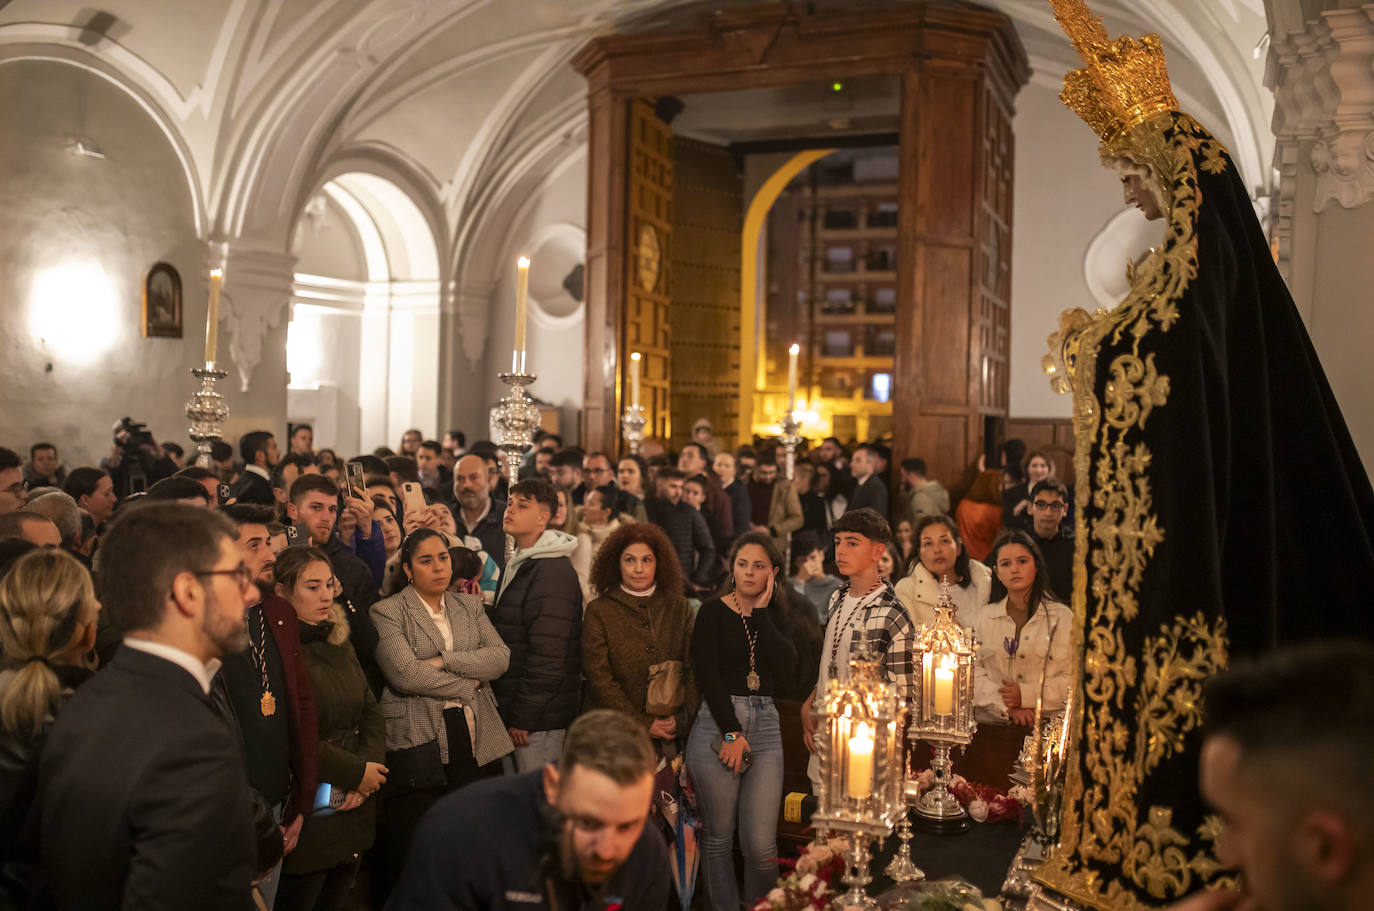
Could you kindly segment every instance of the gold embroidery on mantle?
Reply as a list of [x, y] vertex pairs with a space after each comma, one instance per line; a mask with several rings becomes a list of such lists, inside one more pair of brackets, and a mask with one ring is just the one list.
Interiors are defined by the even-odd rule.
[[[1154, 512], [1150, 476], [1151, 452], [1137, 437], [1155, 411], [1167, 405], [1170, 379], [1157, 371], [1154, 353], [1141, 348], [1153, 333], [1167, 333], [1180, 318], [1179, 301], [1199, 269], [1194, 229], [1201, 200], [1195, 160], [1211, 173], [1225, 168], [1224, 148], [1187, 114], [1154, 116], [1104, 148], [1104, 157], [1127, 157], [1159, 174], [1170, 204], [1166, 241], [1137, 271], [1130, 295], [1116, 309], [1089, 314], [1081, 309], [1064, 313], [1043, 363], [1055, 390], [1074, 392], [1077, 554], [1091, 556], [1074, 562], [1075, 645], [1081, 648], [1083, 699], [1072, 722], [1070, 754], [1082, 757], [1068, 766], [1058, 846], [1035, 878], [1081, 904], [1109, 911], [1144, 909], [1139, 892], [1161, 900], [1176, 898], [1216, 876], [1217, 866], [1210, 850], [1189, 854], [1191, 840], [1173, 826], [1172, 808], [1152, 805], [1143, 821], [1137, 803], [1143, 781], [1158, 764], [1182, 748], [1184, 736], [1199, 725], [1202, 681], [1226, 666], [1227, 642], [1224, 621], [1177, 617], [1146, 638], [1141, 654], [1128, 654], [1124, 628], [1139, 616], [1139, 586], [1155, 549], [1167, 535]], [[1106, 364], [1101, 402], [1095, 396], [1101, 348], [1128, 344]], [[1106, 880], [1097, 864], [1119, 867], [1121, 879]], [[1089, 506], [1099, 514], [1089, 522], [1085, 511]]]

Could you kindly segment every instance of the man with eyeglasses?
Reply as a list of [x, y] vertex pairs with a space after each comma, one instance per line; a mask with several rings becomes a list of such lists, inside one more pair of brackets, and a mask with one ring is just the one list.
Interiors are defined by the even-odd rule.
[[56, 908], [176, 907], [210, 911], [249, 908], [252, 880], [281, 855], [281, 832], [269, 830], [275, 844], [257, 842], [242, 749], [234, 732], [210, 700], [211, 685], [223, 657], [248, 646], [245, 611], [258, 597], [232, 521], [212, 511], [166, 502], [135, 505], [112, 522], [96, 558], [100, 601], [126, 639], [109, 666], [77, 690], [52, 727], [39, 764], [38, 799], [41, 810], [41, 854]]
[[23, 481], [22, 471], [23, 463], [17, 453], [7, 448], [0, 447], [0, 515], [23, 509], [27, 501], [27, 494]]
[[1074, 536], [1064, 521], [1067, 514], [1067, 490], [1062, 483], [1052, 478], [1045, 478], [1034, 485], [1031, 495], [1032, 534], [1045, 559], [1053, 590], [1059, 598], [1067, 601], [1072, 595], [1073, 562], [1075, 546]]
[[[244, 746], [249, 781], [281, 829], [287, 855], [294, 849], [306, 815], [312, 807], [317, 777], [317, 723], [313, 697], [301, 649], [295, 611], [289, 602], [273, 594], [275, 555], [270, 546], [268, 525], [275, 518], [272, 508], [246, 503], [219, 508], [238, 528], [238, 542], [260, 597], [245, 613], [250, 648], [226, 657], [218, 678], [225, 704], [235, 716]], [[280, 876], [280, 861], [257, 887], [267, 907], [273, 905]]]

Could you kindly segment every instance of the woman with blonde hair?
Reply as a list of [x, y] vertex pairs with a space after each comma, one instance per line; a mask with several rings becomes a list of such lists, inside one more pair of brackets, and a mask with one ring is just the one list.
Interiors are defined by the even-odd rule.
[[33, 762], [54, 719], [77, 688], [92, 675], [84, 657], [94, 648], [99, 608], [88, 573], [76, 558], [59, 549], [36, 549], [18, 558], [0, 583], [0, 754], [0, 856], [7, 856], [33, 797]]

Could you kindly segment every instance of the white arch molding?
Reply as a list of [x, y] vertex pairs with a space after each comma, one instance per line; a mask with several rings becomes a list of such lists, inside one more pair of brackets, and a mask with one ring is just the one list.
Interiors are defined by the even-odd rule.
[[39, 49], [29, 49], [22, 45], [0, 46], [0, 65], [28, 61], [45, 62], [71, 66], [103, 79], [129, 96], [150, 118], [167, 140], [180, 165], [192, 202], [194, 226], [199, 238], [206, 239], [206, 224], [204, 200], [192, 156], [180, 132], [172, 124], [165, 111], [136, 83], [129, 80], [123, 73], [111, 68], [99, 58], [76, 49], [56, 46]]

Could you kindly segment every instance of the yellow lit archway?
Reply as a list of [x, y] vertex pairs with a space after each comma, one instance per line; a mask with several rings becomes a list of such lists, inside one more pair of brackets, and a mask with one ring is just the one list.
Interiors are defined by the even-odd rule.
[[738, 404], [740, 441], [745, 444], [752, 440], [754, 392], [766, 382], [764, 361], [761, 355], [761, 341], [756, 330], [759, 309], [758, 294], [758, 269], [760, 240], [767, 215], [783, 190], [797, 174], [818, 160], [833, 153], [836, 149], [817, 149], [799, 152], [780, 167], [766, 180], [751, 200], [743, 222], [741, 250], [740, 365], [740, 383]]

